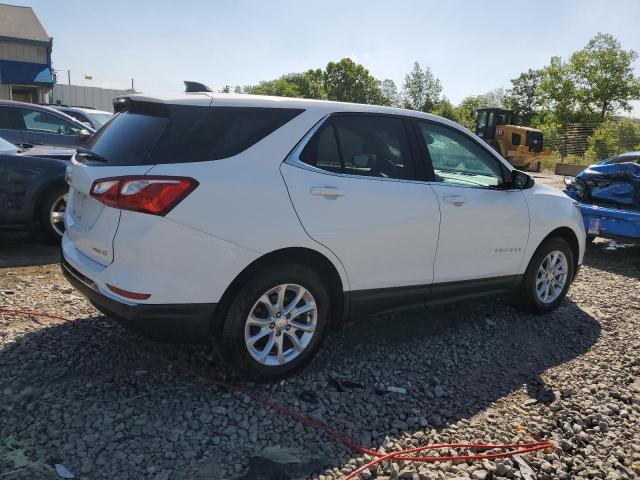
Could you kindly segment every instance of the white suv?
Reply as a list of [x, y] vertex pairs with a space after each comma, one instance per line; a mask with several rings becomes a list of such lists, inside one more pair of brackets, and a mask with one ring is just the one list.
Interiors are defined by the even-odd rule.
[[63, 270], [69, 279], [99, 310], [157, 338], [180, 342], [213, 342], [220, 354], [246, 377], [271, 381], [302, 367], [317, 352], [330, 323], [402, 305], [504, 292], [512, 293], [520, 306], [541, 313], [555, 308], [562, 301], [583, 259], [585, 236], [582, 218], [573, 201], [555, 189], [537, 184], [525, 173], [515, 170], [484, 142], [452, 121], [419, 112], [376, 106], [297, 99], [200, 93], [164, 100], [133, 95], [115, 100], [116, 117], [79, 150], [68, 169], [69, 194], [63, 242]]

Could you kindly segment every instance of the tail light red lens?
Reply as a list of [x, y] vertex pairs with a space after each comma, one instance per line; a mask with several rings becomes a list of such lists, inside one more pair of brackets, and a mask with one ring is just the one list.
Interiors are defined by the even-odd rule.
[[108, 206], [116, 208], [163, 216], [171, 210], [200, 184], [195, 180], [187, 177], [159, 176], [126, 176], [122, 177], [113, 177], [95, 180], [90, 191], [91, 196]]

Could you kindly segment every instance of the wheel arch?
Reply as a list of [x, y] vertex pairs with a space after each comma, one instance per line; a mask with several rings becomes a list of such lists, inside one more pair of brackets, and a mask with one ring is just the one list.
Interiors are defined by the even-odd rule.
[[67, 188], [67, 185], [63, 177], [54, 177], [47, 182], [39, 186], [39, 187], [34, 193], [33, 210], [32, 214], [33, 216], [33, 220], [38, 220], [39, 218], [42, 206], [42, 202], [44, 198], [52, 189], [60, 187]]
[[574, 230], [566, 226], [562, 226], [564, 227], [559, 227], [553, 230], [546, 236], [542, 240], [536, 249], [536, 252], [544, 242], [551, 238], [558, 237], [566, 240], [571, 247], [574, 259], [574, 277], [578, 269], [578, 265], [580, 253], [580, 246], [578, 238]]
[[318, 251], [304, 247], [290, 247], [273, 251], [263, 255], [251, 263], [240, 272], [225, 290], [218, 303], [211, 328], [214, 335], [221, 331], [227, 313], [236, 294], [251, 276], [267, 267], [281, 263], [296, 263], [313, 268], [327, 284], [332, 303], [331, 319], [333, 324], [339, 323], [344, 317], [348, 309], [348, 295], [345, 295], [343, 282], [337, 269], [330, 259]]

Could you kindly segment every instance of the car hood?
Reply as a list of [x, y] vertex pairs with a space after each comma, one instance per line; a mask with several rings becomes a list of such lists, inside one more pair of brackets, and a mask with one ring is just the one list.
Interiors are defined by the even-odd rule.
[[61, 147], [41, 145], [37, 145], [22, 152], [18, 153], [18, 155], [60, 159], [64, 159], [69, 160], [75, 153], [75, 149]]

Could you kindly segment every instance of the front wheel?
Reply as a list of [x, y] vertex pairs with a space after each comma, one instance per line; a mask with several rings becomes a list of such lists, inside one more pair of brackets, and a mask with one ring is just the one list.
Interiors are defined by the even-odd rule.
[[307, 364], [319, 349], [323, 339], [331, 310], [330, 297], [326, 287], [315, 271], [304, 266], [295, 264], [283, 264], [271, 267], [256, 275], [239, 291], [225, 319], [223, 330], [223, 343], [227, 351], [227, 360], [243, 377], [260, 382], [277, 380], [293, 373]]
[[558, 307], [566, 295], [574, 276], [574, 254], [568, 242], [562, 238], [557, 237], [549, 239], [542, 243], [533, 256], [524, 275], [516, 300], [517, 305], [530, 311], [542, 313], [550, 311]]

